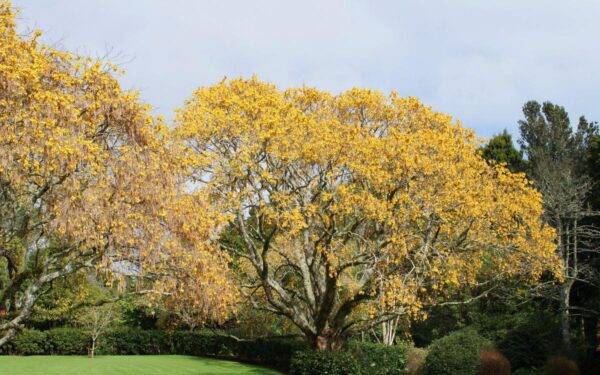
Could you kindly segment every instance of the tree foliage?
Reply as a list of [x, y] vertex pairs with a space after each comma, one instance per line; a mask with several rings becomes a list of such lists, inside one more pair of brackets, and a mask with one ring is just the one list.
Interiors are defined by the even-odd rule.
[[517, 150], [514, 146], [511, 136], [506, 129], [501, 133], [493, 136], [489, 141], [482, 149], [482, 155], [486, 160], [498, 163], [503, 163], [513, 172], [524, 172], [526, 167], [526, 163], [523, 157], [523, 153]]
[[499, 165], [489, 166], [477, 151], [479, 144], [473, 133], [451, 120], [450, 116], [433, 111], [414, 98], [400, 98], [395, 92], [387, 96], [373, 90], [355, 89], [336, 95], [305, 87], [283, 91], [254, 78], [233, 80], [198, 89], [177, 114], [175, 133], [187, 146], [190, 186], [207, 193], [226, 216], [240, 241], [231, 246], [223, 245], [234, 257], [242, 291], [258, 305], [288, 318], [299, 327], [313, 347], [337, 349], [350, 329], [363, 328], [402, 314], [419, 317], [424, 306], [442, 299], [446, 291], [492, 278], [519, 276], [528, 281], [536, 281], [545, 269], [555, 270], [554, 231], [542, 223], [541, 197], [524, 177]]
[[46, 292], [53, 281], [82, 269], [99, 272], [108, 280], [124, 280], [124, 274], [141, 278], [140, 286], [177, 296], [191, 291], [184, 287], [193, 281], [200, 285], [215, 284], [222, 285], [219, 293], [193, 295], [197, 300], [205, 297], [218, 299], [223, 311], [235, 294], [226, 288], [225, 256], [214, 251], [210, 241], [215, 223], [220, 222], [200, 195], [187, 194], [180, 175], [183, 165], [178, 162], [179, 153], [169, 140], [170, 131], [161, 121], [149, 115], [149, 107], [139, 101], [137, 93], [122, 90], [113, 74], [120, 70], [108, 62], [72, 54], [40, 43], [37, 30], [28, 36], [19, 35], [16, 30], [14, 11], [8, 2], [0, 1], [0, 306], [7, 311], [7, 319], [0, 320], [0, 346], [13, 336], [27, 318], [40, 295]]
[[594, 143], [598, 136], [598, 127], [596, 123], [590, 123], [582, 115], [579, 119], [576, 131], [571, 126], [569, 116], [564, 107], [548, 102], [541, 103], [530, 101], [523, 106], [524, 119], [519, 122], [521, 137], [519, 141], [529, 160], [529, 174], [544, 197], [544, 219], [556, 229], [559, 237], [557, 250], [560, 261], [560, 271], [564, 282], [556, 288], [556, 296], [560, 302], [562, 333], [564, 345], [570, 346], [570, 315], [575, 307], [571, 303], [571, 293], [576, 282], [593, 285], [598, 276], [597, 269], [590, 260], [598, 257], [600, 233], [598, 223], [592, 219], [599, 214], [591, 209], [594, 202], [593, 192], [594, 187], [593, 178], [595, 174], [589, 172], [590, 163], [593, 163]]

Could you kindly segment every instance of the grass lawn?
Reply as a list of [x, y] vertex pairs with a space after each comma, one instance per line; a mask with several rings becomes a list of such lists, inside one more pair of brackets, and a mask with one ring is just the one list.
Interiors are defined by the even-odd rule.
[[157, 375], [161, 374], [186, 375], [215, 374], [251, 374], [280, 375], [279, 372], [255, 366], [228, 361], [189, 356], [169, 355], [149, 356], [99, 356], [92, 359], [82, 356], [0, 356], [0, 374], [23, 375], [67, 375], [71, 374], [96, 375], [120, 374], [135, 375]]

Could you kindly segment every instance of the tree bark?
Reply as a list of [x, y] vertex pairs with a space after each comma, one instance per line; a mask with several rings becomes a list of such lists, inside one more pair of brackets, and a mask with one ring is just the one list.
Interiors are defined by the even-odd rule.
[[316, 335], [312, 334], [306, 335], [307, 342], [310, 348], [313, 349], [323, 351], [337, 351], [341, 350], [344, 344], [346, 339], [345, 335], [338, 330], [328, 328]]
[[94, 358], [96, 342], [96, 339], [94, 338], [92, 338], [91, 349], [90, 347], [89, 356], [90, 358]]
[[388, 321], [382, 323], [382, 343], [387, 346], [392, 346], [395, 340], [396, 332], [399, 321], [399, 317], [396, 317]]
[[570, 321], [570, 315], [569, 311], [570, 307], [570, 293], [572, 285], [572, 281], [568, 280], [561, 286], [560, 295], [560, 317], [561, 335], [563, 346], [567, 349], [571, 348]]
[[16, 335], [17, 331], [15, 328], [9, 328], [4, 334], [4, 336], [0, 337], [0, 347], [1, 347], [8, 342]]

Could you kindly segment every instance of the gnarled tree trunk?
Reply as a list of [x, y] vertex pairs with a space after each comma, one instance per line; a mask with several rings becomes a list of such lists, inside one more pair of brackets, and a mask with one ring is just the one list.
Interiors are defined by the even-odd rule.
[[309, 347], [317, 350], [328, 351], [337, 351], [341, 350], [344, 344], [346, 339], [346, 335], [342, 333], [338, 330], [328, 328], [317, 334], [310, 334], [306, 335], [307, 342]]

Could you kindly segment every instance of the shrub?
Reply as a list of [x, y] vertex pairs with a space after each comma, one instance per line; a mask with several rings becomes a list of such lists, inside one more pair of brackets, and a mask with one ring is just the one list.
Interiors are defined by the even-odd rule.
[[488, 341], [479, 335], [473, 330], [468, 330], [457, 331], [433, 342], [430, 347], [424, 365], [424, 374], [429, 375], [445, 375], [449, 374], [458, 375], [471, 375], [476, 374], [479, 366], [480, 356], [480, 351], [490, 345]]
[[200, 332], [178, 331], [172, 335], [173, 347], [174, 353], [200, 356], [204, 355], [215, 356], [225, 356], [272, 366], [280, 368], [285, 370], [289, 369], [290, 363], [292, 356], [295, 351], [304, 350], [307, 348], [304, 340], [297, 336], [289, 336], [262, 338], [246, 340], [237, 340], [230, 336], [209, 332]]
[[361, 373], [358, 363], [352, 354], [348, 352], [344, 352], [316, 351], [308, 350], [297, 352], [293, 355], [290, 368], [290, 375], [360, 375]]
[[547, 360], [549, 354], [555, 353], [561, 347], [559, 330], [554, 318], [541, 314], [536, 320], [532, 319], [521, 325], [510, 330], [504, 338], [497, 343], [498, 348], [508, 359], [514, 369], [524, 368], [529, 369], [542, 368]]
[[406, 371], [408, 375], [423, 375], [424, 371], [424, 365], [425, 359], [427, 355], [427, 350], [422, 348], [412, 348], [409, 352], [407, 358], [407, 362]]
[[169, 332], [157, 330], [144, 330], [139, 328], [125, 327], [121, 327], [107, 332], [98, 339], [98, 354], [128, 355], [161, 354], [173, 354], [172, 342]]
[[347, 349], [356, 359], [361, 369], [361, 373], [367, 375], [402, 375], [406, 373], [406, 368], [408, 353], [411, 348], [410, 344], [402, 342], [396, 345], [390, 346], [366, 342], [354, 341], [350, 341], [347, 345]]
[[557, 356], [549, 359], [544, 368], [543, 375], [579, 375], [580, 373], [577, 364], [573, 361], [563, 356]]
[[[211, 332], [201, 331], [192, 332], [186, 331], [177, 331], [173, 332], [158, 330], [145, 330], [138, 328], [124, 326], [107, 332], [98, 339], [97, 353], [105, 355], [183, 354], [198, 356], [211, 356], [228, 357], [277, 367], [283, 370], [289, 369], [292, 354], [296, 351], [307, 349], [304, 340], [297, 336], [288, 336], [247, 340], [237, 340], [232, 337]], [[0, 354], [20, 354], [24, 355], [41, 354], [68, 355], [86, 355], [90, 338], [84, 329], [76, 328], [57, 328], [46, 331], [40, 331], [29, 329], [25, 330], [9, 343], [1, 348]]]
[[57, 328], [46, 331], [47, 339], [47, 348], [50, 354], [59, 355], [83, 355], [87, 353], [88, 344], [90, 339], [89, 335], [84, 331], [80, 329], [70, 328]]
[[179, 354], [183, 354], [201, 356], [201, 355], [218, 356], [225, 356], [238, 357], [239, 353], [238, 342], [230, 337], [209, 332], [197, 331], [199, 332], [182, 331], [178, 331], [173, 334], [173, 344], [175, 352]]
[[15, 354], [26, 355], [36, 355], [43, 354], [47, 353], [47, 337], [45, 332], [30, 329], [26, 329], [17, 334], [12, 341], [12, 349]]
[[509, 361], [503, 354], [496, 350], [483, 350], [480, 354], [480, 362], [479, 375], [511, 375], [511, 366]]
[[237, 343], [238, 352], [238, 356], [243, 359], [249, 360], [286, 370], [289, 369], [292, 357], [295, 352], [308, 349], [306, 343], [301, 337], [295, 336], [281, 336], [283, 337], [262, 338], [245, 341], [241, 341]]

